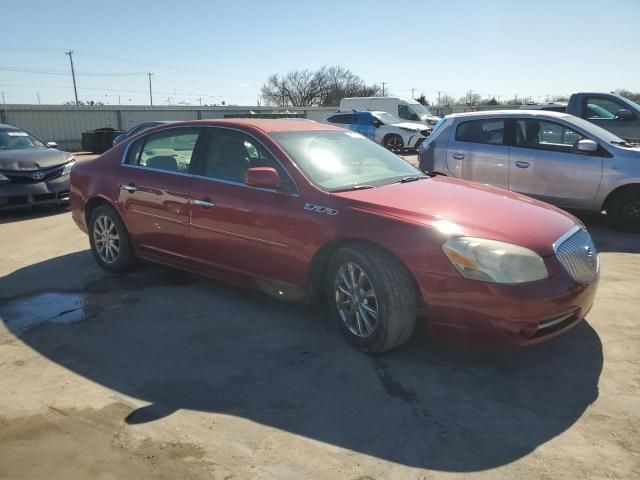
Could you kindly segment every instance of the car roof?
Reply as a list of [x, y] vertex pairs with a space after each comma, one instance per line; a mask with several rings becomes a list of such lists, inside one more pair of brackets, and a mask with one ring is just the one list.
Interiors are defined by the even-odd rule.
[[251, 127], [265, 133], [291, 131], [334, 130], [344, 130], [342, 128], [316, 122], [310, 122], [305, 119], [256, 119], [238, 118], [236, 119], [218, 119], [178, 122], [173, 122], [167, 125], [174, 125], [177, 123], [181, 123], [185, 125], [233, 126], [238, 127]]
[[14, 129], [23, 130], [19, 127], [7, 124], [0, 124], [0, 128], [10, 128]]
[[529, 116], [533, 117], [538, 116], [560, 118], [565, 118], [571, 116], [568, 113], [543, 110], [512, 109], [514, 110], [495, 110], [472, 112], [456, 113], [445, 116], [448, 118], [472, 118], [476, 117], [480, 118], [499, 117], [516, 117]]

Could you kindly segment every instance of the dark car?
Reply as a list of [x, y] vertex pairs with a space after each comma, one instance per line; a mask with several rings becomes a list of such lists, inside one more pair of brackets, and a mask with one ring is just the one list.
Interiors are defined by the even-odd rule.
[[71, 153], [58, 150], [54, 142], [45, 143], [29, 133], [19, 128], [9, 125], [0, 124], [0, 210], [43, 204], [58, 204], [69, 201], [69, 175], [76, 160]]
[[380, 352], [399, 346], [412, 335], [419, 312], [433, 337], [485, 345], [525, 345], [551, 339], [576, 325], [591, 309], [598, 281], [598, 257], [590, 235], [575, 217], [550, 205], [502, 189], [441, 176], [428, 176], [401, 158], [355, 132], [330, 125], [301, 121], [231, 119], [183, 122], [158, 127], [115, 147], [99, 158], [76, 166], [71, 175], [71, 217], [88, 236], [97, 264], [114, 273], [129, 268], [136, 257], [146, 259], [259, 289], [281, 299], [302, 300], [324, 295], [339, 326], [353, 345], [367, 352]]
[[113, 141], [113, 146], [144, 131], [154, 127], [162, 124], [171, 123], [171, 121], [150, 121], [139, 124], [135, 126], [123, 133], [115, 137]]

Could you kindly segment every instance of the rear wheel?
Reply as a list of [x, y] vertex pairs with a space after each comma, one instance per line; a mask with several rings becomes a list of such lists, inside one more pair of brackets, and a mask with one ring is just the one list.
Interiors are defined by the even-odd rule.
[[401, 153], [404, 147], [404, 145], [402, 137], [396, 134], [392, 134], [386, 136], [384, 140], [384, 147], [396, 153]]
[[92, 252], [97, 262], [101, 267], [110, 272], [121, 272], [130, 268], [134, 261], [134, 257], [128, 233], [124, 224], [114, 209], [106, 205], [102, 205], [94, 209], [90, 215], [89, 226], [89, 235]]
[[414, 287], [410, 275], [399, 261], [382, 249], [368, 245], [355, 245], [344, 247], [335, 252], [329, 263], [325, 284], [332, 315], [349, 341], [358, 349], [372, 353], [380, 353], [402, 345], [408, 340], [414, 331], [416, 318], [416, 303]]
[[609, 201], [607, 208], [607, 213], [615, 227], [622, 230], [634, 233], [640, 233], [640, 185], [626, 188], [615, 194], [613, 198]]

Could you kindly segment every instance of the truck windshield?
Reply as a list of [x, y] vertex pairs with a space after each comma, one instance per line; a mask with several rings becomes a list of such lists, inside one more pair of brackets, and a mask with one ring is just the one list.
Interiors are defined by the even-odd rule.
[[376, 187], [411, 179], [419, 179], [427, 176], [403, 159], [358, 133], [346, 131], [326, 131], [310, 130], [306, 131], [276, 132], [269, 134], [287, 153], [312, 183], [327, 191], [342, 191]]
[[412, 110], [421, 118], [434, 116], [427, 108], [420, 104], [411, 104], [406, 106]]

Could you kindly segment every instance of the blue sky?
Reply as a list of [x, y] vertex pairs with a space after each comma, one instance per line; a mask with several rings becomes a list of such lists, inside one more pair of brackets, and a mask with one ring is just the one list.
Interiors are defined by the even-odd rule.
[[[261, 85], [271, 73], [337, 64], [351, 69], [369, 83], [386, 82], [391, 93], [409, 98], [412, 88], [434, 100], [439, 90], [459, 98], [468, 90], [512, 99], [515, 94], [543, 99], [547, 94], [566, 94], [582, 90], [611, 90], [619, 88], [640, 91], [640, 1], [555, 1], [539, 0], [535, 2], [450, 0], [446, 1], [244, 1], [66, 1], [24, 1], [3, 3], [1, 16], [2, 32], [0, 39], [0, 90], [4, 91], [7, 103], [37, 103], [38, 92], [42, 103], [57, 103], [74, 98], [66, 50], [72, 49], [77, 72], [128, 74], [123, 76], [78, 76], [79, 98], [115, 103], [147, 104], [147, 77], [141, 73], [153, 71], [154, 103], [198, 102], [255, 105]], [[62, 73], [58, 75], [8, 71], [6, 67]]]

